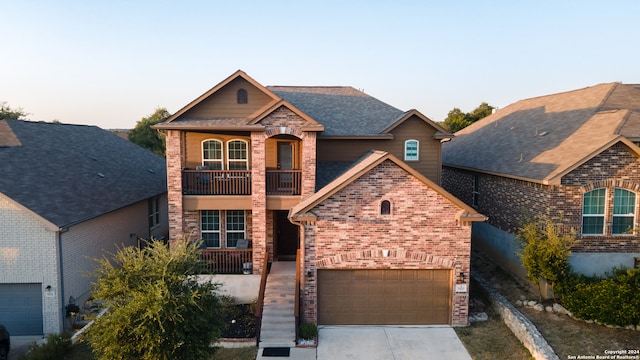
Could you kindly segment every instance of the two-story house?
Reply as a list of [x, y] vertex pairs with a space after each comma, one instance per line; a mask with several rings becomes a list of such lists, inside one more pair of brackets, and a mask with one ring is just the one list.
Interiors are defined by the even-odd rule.
[[[295, 260], [300, 253], [302, 311], [305, 320], [325, 324], [349, 323], [354, 324], [467, 324], [467, 312], [471, 222], [486, 219], [441, 188], [441, 141], [451, 138], [450, 134], [416, 110], [401, 111], [351, 87], [309, 87], [263, 86], [240, 70], [177, 111], [167, 122], [155, 126], [167, 134], [167, 156], [170, 240], [202, 239], [206, 248], [203, 252], [217, 272], [239, 272], [251, 264], [254, 273], [260, 273], [265, 262]], [[330, 295], [346, 287], [352, 290], [339, 298]], [[360, 310], [342, 312], [343, 316], [331, 316], [335, 308]]]
[[523, 224], [535, 220], [540, 216], [551, 218], [561, 231], [575, 234], [576, 240], [572, 250], [571, 263], [575, 270], [589, 275], [606, 273], [614, 266], [639, 267], [640, 239], [638, 235], [638, 198], [640, 187], [640, 85], [607, 83], [572, 91], [522, 100], [508, 106], [456, 133], [456, 137], [443, 146], [443, 183], [445, 188], [476, 209], [489, 217], [489, 222], [474, 225], [474, 245], [487, 251], [512, 270], [521, 273], [514, 235]]

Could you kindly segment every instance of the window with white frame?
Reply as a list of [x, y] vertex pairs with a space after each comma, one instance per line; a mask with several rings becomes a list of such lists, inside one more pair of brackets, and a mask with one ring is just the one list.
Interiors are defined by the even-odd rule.
[[243, 140], [232, 140], [227, 143], [227, 149], [228, 155], [227, 154], [228, 167], [227, 165], [228, 170], [248, 170], [247, 142]]
[[220, 210], [203, 210], [200, 212], [201, 224], [201, 237], [204, 242], [204, 246], [211, 248], [220, 248]]
[[614, 200], [612, 222], [612, 234], [629, 234], [633, 232], [635, 221], [636, 195], [634, 192], [619, 188], [614, 188]]
[[242, 210], [226, 210], [226, 248], [232, 248], [236, 247], [238, 240], [246, 238], [245, 231], [246, 228], [245, 223], [245, 212]]
[[405, 145], [404, 160], [407, 161], [415, 161], [419, 160], [419, 144], [418, 140], [416, 140], [410, 139], [412, 140], [407, 140], [405, 141]]
[[210, 169], [215, 170], [223, 170], [223, 143], [218, 140], [206, 140], [202, 142], [202, 165], [206, 166]]
[[582, 234], [595, 235], [604, 234], [605, 228], [605, 212], [606, 190], [604, 187], [586, 192], [583, 196]]

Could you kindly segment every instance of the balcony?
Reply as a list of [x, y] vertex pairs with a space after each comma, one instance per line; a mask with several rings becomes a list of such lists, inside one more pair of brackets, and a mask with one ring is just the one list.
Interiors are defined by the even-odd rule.
[[200, 255], [205, 265], [205, 273], [230, 274], [238, 274], [247, 273], [251, 268], [244, 264], [252, 264], [252, 249], [228, 248], [226, 249], [203, 249]]
[[[252, 187], [252, 177], [251, 170], [193, 170], [187, 169], [182, 172], [183, 195], [251, 195]], [[267, 195], [300, 195], [302, 174], [302, 170], [266, 170], [266, 191]]]
[[183, 170], [182, 174], [183, 178], [183, 194], [188, 195], [251, 195], [251, 170]]

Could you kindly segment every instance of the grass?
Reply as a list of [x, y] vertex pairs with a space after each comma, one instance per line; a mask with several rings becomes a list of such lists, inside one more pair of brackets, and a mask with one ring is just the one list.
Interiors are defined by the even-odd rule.
[[[248, 347], [246, 348], [218, 348], [215, 353], [211, 355], [210, 360], [255, 360], [258, 350], [256, 347]], [[64, 360], [93, 360], [94, 358], [89, 345], [83, 341], [73, 346], [71, 351], [68, 355], [64, 357]]]
[[532, 359], [531, 355], [504, 323], [500, 317], [489, 305], [488, 297], [480, 287], [472, 281], [470, 289], [470, 297], [474, 304], [485, 304], [484, 308], [477, 309], [488, 314], [488, 321], [476, 322], [472, 323], [469, 327], [461, 327], [455, 328], [456, 333], [473, 359], [476, 360], [487, 360], [502, 359], [525, 360]]
[[[640, 349], [640, 331], [611, 328], [595, 324], [589, 324], [583, 321], [573, 319], [568, 316], [553, 313], [541, 312], [528, 308], [518, 308], [536, 327], [561, 359], [566, 359], [570, 356], [587, 356], [605, 355], [605, 350], [628, 349]], [[529, 299], [538, 299], [538, 289], [506, 272], [486, 257], [474, 252], [472, 256], [472, 268], [482, 276], [492, 287], [506, 298], [513, 304], [522, 294]], [[477, 337], [488, 336], [478, 332]], [[489, 337], [486, 341], [492, 341]]]

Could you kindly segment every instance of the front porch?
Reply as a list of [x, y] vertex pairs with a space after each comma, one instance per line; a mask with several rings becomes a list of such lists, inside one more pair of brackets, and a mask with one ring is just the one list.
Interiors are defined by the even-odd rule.
[[200, 255], [205, 267], [204, 272], [211, 274], [251, 274], [253, 269], [253, 262], [252, 249], [231, 248], [223, 249], [212, 249], [208, 248], [202, 250]]

